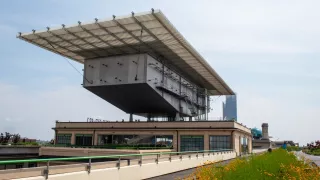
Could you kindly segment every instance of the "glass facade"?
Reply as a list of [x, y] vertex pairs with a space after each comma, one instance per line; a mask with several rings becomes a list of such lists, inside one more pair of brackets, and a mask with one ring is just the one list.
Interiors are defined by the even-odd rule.
[[98, 145], [116, 144], [123, 145], [139, 145], [163, 147], [172, 147], [173, 136], [171, 135], [98, 135]]
[[70, 145], [71, 143], [71, 134], [57, 134], [56, 140], [56, 144], [61, 144]]
[[92, 146], [92, 135], [82, 135], [78, 134], [77, 136], [76, 134], [75, 145], [80, 146]]
[[242, 137], [240, 139], [241, 143], [240, 141], [241, 145], [241, 152], [243, 153], [247, 153], [248, 151], [248, 138]]
[[209, 144], [210, 150], [229, 149], [231, 149], [231, 137], [230, 135], [220, 136], [221, 135], [217, 136], [216, 135], [214, 136], [210, 136], [209, 139]]
[[204, 150], [204, 136], [197, 136], [181, 135], [180, 138], [180, 150], [183, 151], [199, 151]]

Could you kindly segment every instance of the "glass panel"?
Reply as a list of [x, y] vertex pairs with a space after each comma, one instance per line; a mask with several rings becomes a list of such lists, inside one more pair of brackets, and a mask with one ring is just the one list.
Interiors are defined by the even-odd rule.
[[76, 135], [76, 140], [75, 145], [80, 146], [92, 146], [92, 135]]
[[209, 141], [209, 146], [210, 150], [228, 149], [232, 148], [231, 147], [231, 136], [227, 136], [229, 135], [225, 136], [210, 136], [209, 139], [210, 143]]
[[180, 147], [181, 151], [200, 151], [204, 149], [204, 137], [202, 136], [187, 136], [183, 135], [181, 136], [180, 137]]
[[128, 145], [150, 147], [165, 147], [170, 148], [172, 147], [173, 137], [172, 135], [98, 135], [98, 145], [108, 145], [106, 144], [113, 145]]
[[61, 144], [70, 145], [71, 143], [71, 134], [58, 134], [56, 138], [56, 144]]

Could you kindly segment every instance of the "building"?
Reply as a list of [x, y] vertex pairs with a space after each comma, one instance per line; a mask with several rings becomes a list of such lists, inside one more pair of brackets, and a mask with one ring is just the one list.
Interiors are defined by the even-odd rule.
[[227, 102], [223, 103], [223, 119], [226, 120], [233, 120], [237, 121], [237, 100], [236, 95], [227, 95], [226, 97], [226, 101]]
[[255, 131], [259, 133], [258, 134], [257, 138], [253, 139], [252, 144], [253, 144], [253, 148], [261, 149], [265, 149], [270, 148], [272, 147], [272, 143], [269, 136], [268, 129], [269, 126], [268, 123], [264, 123], [261, 125], [262, 129], [262, 133], [261, 131], [256, 129], [257, 128], [252, 129], [253, 132], [251, 133], [254, 135], [256, 134]]
[[54, 127], [56, 143], [58, 145], [71, 145], [75, 147], [92, 146], [104, 147], [121, 146], [130, 146], [159, 147], [171, 149], [175, 151], [194, 151], [209, 150], [234, 149], [238, 154], [250, 152], [252, 151], [252, 139], [250, 129], [234, 121], [179, 121], [169, 122], [167, 121], [141, 122], [61, 122], [57, 121], [55, 127]]
[[[155, 146], [171, 148], [177, 151], [185, 151], [232, 148], [239, 153], [243, 151], [251, 152], [251, 130], [233, 121], [208, 121], [208, 115], [210, 108], [210, 96], [235, 95], [233, 91], [217, 73], [195, 49], [184, 38], [170, 22], [161, 11], [152, 9], [151, 12], [132, 14], [128, 16], [118, 17], [114, 16], [107, 20], [96, 19], [90, 23], [83, 23], [79, 21], [77, 25], [52, 28], [42, 31], [34, 30], [30, 33], [19, 33], [18, 38], [80, 63], [84, 65], [83, 73], [83, 87], [127, 113], [129, 117], [126, 122], [58, 122], [54, 128], [56, 136], [55, 143], [65, 145], [88, 146], [115, 146], [123, 145], [127, 146], [133, 144], [144, 146]], [[133, 122], [133, 115], [144, 116], [147, 122]]]

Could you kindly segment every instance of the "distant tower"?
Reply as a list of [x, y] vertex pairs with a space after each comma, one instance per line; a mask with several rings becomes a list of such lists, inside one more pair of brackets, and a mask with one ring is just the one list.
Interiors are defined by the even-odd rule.
[[226, 120], [233, 120], [237, 121], [237, 100], [236, 95], [229, 95], [227, 96], [226, 97], [226, 101], [227, 102], [223, 103], [223, 119]]
[[268, 123], [263, 123], [262, 126], [262, 139], [267, 140], [269, 140], [268, 129]]

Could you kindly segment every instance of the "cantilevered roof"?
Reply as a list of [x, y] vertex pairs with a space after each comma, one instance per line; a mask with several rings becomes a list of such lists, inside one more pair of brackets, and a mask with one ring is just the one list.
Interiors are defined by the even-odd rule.
[[81, 63], [85, 60], [101, 57], [129, 54], [143, 53], [147, 53], [156, 58], [161, 58], [166, 60], [179, 70], [179, 72], [189, 77], [196, 83], [204, 88], [208, 89], [210, 95], [233, 95], [234, 93], [223, 80], [204, 59], [185, 39], [176, 29], [164, 15], [160, 10], [153, 10], [149, 12], [136, 14], [132, 13], [131, 15], [119, 17], [113, 16], [113, 18], [106, 20], [100, 20], [96, 19], [90, 23], [84, 23], [78, 22], [78, 25], [68, 26], [64, 25], [58, 28], [47, 28], [47, 30], [41, 31], [34, 30], [30, 33], [19, 33], [18, 38], [26, 41]]

